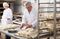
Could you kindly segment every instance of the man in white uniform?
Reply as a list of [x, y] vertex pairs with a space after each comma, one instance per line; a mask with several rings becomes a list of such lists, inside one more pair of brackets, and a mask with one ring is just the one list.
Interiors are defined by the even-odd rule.
[[24, 25], [27, 25], [28, 28], [37, 28], [37, 19], [38, 15], [37, 17], [38, 10], [37, 10], [33, 7], [32, 6], [31, 2], [27, 2], [26, 5], [26, 10], [24, 12], [22, 19], [22, 23], [21, 27], [22, 29]]
[[11, 24], [12, 22], [12, 20], [13, 16], [12, 11], [9, 7], [9, 4], [6, 2], [3, 3], [3, 7], [5, 10], [4, 9], [2, 17], [1, 21], [2, 25]]

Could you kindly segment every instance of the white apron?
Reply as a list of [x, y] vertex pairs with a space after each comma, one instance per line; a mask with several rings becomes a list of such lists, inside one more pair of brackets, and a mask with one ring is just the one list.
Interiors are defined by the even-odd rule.
[[[2, 25], [11, 24], [12, 22], [13, 15], [12, 14], [12, 10], [9, 8], [5, 10], [4, 9], [2, 17], [1, 22]], [[10, 18], [10, 20], [7, 20], [7, 18]]]

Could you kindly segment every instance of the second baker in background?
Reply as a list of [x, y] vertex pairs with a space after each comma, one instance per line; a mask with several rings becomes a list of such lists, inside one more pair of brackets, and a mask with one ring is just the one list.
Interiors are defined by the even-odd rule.
[[9, 7], [9, 5], [6, 1], [5, 3], [4, 1], [3, 6], [4, 9], [2, 17], [1, 22], [2, 25], [11, 24], [12, 24], [12, 20], [13, 16], [12, 11]]

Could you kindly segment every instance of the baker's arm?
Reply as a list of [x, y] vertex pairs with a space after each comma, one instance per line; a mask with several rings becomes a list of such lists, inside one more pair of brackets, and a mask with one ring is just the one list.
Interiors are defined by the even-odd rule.
[[6, 17], [8, 21], [9, 20], [13, 19], [13, 15], [12, 10], [10, 10], [6, 12], [6, 16], [7, 15]]
[[20, 28], [21, 30], [26, 23], [26, 20], [25, 15], [23, 15], [22, 20], [21, 26]]

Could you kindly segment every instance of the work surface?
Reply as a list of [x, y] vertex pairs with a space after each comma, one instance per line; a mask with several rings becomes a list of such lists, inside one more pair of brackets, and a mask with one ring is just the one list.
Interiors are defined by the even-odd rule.
[[[6, 30], [0, 29], [0, 32], [3, 33], [4, 33], [4, 34], [17, 39], [31, 39], [33, 38], [29, 38], [21, 37], [19, 35], [19, 37], [15, 35], [17, 33], [11, 33], [7, 31], [10, 29]], [[15, 29], [19, 32], [20, 31], [22, 31], [19, 27], [17, 28], [13, 28]], [[1, 25], [0, 24], [0, 26], [1, 26]], [[8, 26], [8, 25], [7, 24], [7, 26]]]
[[[16, 33], [9, 33], [8, 30], [4, 31], [5, 30], [0, 30], [0, 32], [5, 34], [11, 37], [18, 39], [27, 39], [29, 38], [19, 37], [14, 34]], [[40, 34], [40, 37], [45, 37], [45, 36], [48, 37], [49, 33], [44, 33], [46, 34]], [[17, 28], [18, 32], [19, 31], [21, 30]], [[31, 37], [30, 39], [32, 39]], [[46, 36], [46, 35], [47, 35], [48, 36]]]
[[[5, 33], [4, 34], [17, 39], [28, 39], [26, 38], [15, 36], [15, 33], [9, 33], [8, 30], [0, 30], [1, 33]], [[18, 28], [16, 28], [17, 31], [22, 31]], [[0, 25], [1, 27], [1, 22]]]
[[[15, 33], [9, 33], [8, 30], [4, 31], [5, 30], [0, 30], [0, 32], [5, 34], [11, 37], [13, 37], [17, 39], [28, 39], [26, 38], [15, 36]], [[18, 28], [18, 30], [19, 30], [19, 29]]]
[[[17, 39], [32, 39], [32, 38], [24, 38], [24, 37], [19, 37], [15, 35], [15, 33], [9, 33], [8, 30], [0, 30], [1, 33], [4, 33], [4, 34]], [[49, 33], [48, 34], [45, 33], [45, 34], [40, 34], [40, 38], [41, 36], [48, 35]], [[21, 31], [20, 28], [16, 28], [17, 31]], [[46, 36], [47, 37], [47, 36]], [[34, 39], [34, 38], [33, 38]]]

